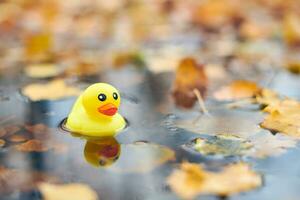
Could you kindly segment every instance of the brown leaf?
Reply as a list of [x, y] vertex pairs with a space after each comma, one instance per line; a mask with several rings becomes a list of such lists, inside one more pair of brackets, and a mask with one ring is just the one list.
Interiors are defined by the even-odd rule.
[[228, 85], [223, 87], [217, 91], [213, 94], [216, 99], [221, 100], [234, 100], [246, 98], [250, 98], [255, 96], [261, 89], [260, 87], [256, 85], [256, 83], [250, 81], [242, 80], [236, 80]]
[[42, 194], [44, 200], [97, 200], [98, 196], [96, 192], [89, 186], [85, 184], [78, 183], [62, 184], [52, 184], [44, 182], [45, 183], [40, 183], [39, 186], [38, 186]]
[[3, 147], [5, 144], [6, 143], [5, 140], [1, 139], [0, 140], [0, 147]]
[[26, 136], [22, 135], [13, 135], [11, 136], [7, 139], [11, 142], [23, 142], [27, 140], [28, 138]]
[[44, 99], [54, 100], [64, 98], [64, 97], [77, 96], [81, 93], [80, 89], [79, 89], [75, 87], [66, 85], [63, 79], [58, 79], [49, 82], [45, 84], [37, 84], [39, 83], [34, 84], [30, 84], [23, 88], [22, 87], [22, 92], [25, 96], [29, 97], [32, 101], [36, 101]]
[[286, 68], [292, 73], [296, 74], [300, 74], [300, 60], [290, 60], [292, 61], [288, 61], [285, 65]]
[[49, 147], [41, 141], [36, 139], [31, 139], [33, 140], [30, 140], [26, 142], [15, 146], [16, 149], [20, 151], [27, 152], [43, 152], [49, 150]]
[[186, 108], [191, 108], [197, 100], [197, 98], [194, 92], [192, 91], [195, 89], [199, 90], [203, 98], [204, 95], [205, 97], [208, 81], [206, 75], [204, 71], [204, 66], [199, 64], [197, 64], [196, 60], [192, 58], [186, 58], [182, 60], [181, 61], [176, 71], [176, 75], [175, 80], [173, 84], [173, 89], [172, 93], [175, 100], [176, 105]]
[[214, 172], [206, 171], [201, 165], [189, 163], [181, 163], [180, 169], [177, 169], [168, 177], [167, 182], [170, 186], [173, 191], [182, 198], [187, 199], [191, 199], [195, 198], [198, 194], [212, 194], [220, 196], [227, 196], [242, 192], [248, 191], [254, 189], [262, 185], [262, 177], [250, 169], [249, 165], [242, 163], [238, 163], [229, 165], [225, 167], [222, 171], [218, 172]]
[[226, 1], [226, 3], [220, 0], [216, 0], [212, 1], [206, 1], [202, 3], [195, 9], [194, 18], [195, 21], [202, 26], [203, 26], [208, 29], [218, 30], [220, 27], [224, 26], [229, 23], [234, 22], [240, 19], [241, 17], [238, 7], [236, 2], [232, 1]]

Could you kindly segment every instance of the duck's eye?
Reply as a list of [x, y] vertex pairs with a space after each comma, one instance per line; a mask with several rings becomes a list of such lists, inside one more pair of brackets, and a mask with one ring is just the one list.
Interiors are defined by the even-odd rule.
[[104, 94], [100, 94], [99, 93], [98, 98], [100, 101], [105, 101], [106, 99], [106, 95]]
[[118, 98], [118, 94], [114, 92], [113, 95], [113, 97], [116, 101]]

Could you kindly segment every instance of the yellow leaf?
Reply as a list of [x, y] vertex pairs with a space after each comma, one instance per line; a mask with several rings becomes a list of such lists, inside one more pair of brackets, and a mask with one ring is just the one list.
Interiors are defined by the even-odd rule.
[[75, 96], [79, 95], [81, 91], [78, 88], [71, 86], [66, 85], [64, 81], [60, 79], [57, 79], [44, 84], [35, 83], [37, 84], [30, 84], [26, 86], [22, 89], [22, 93], [26, 96], [30, 98], [31, 100], [36, 101], [44, 99], [54, 100], [59, 99], [66, 97]]
[[285, 99], [275, 104], [267, 106], [264, 110], [269, 113], [261, 124], [261, 128], [262, 127], [276, 133], [279, 132], [296, 138], [300, 138], [300, 104], [298, 101], [289, 99]]
[[219, 100], [233, 100], [246, 98], [250, 98], [255, 96], [261, 89], [260, 87], [256, 85], [256, 83], [250, 81], [242, 80], [236, 80], [228, 85], [223, 87], [214, 93], [214, 97]]
[[43, 196], [43, 200], [97, 200], [98, 196], [96, 192], [90, 187], [88, 185], [77, 183], [63, 184], [59, 184], [42, 183], [38, 186]]
[[201, 165], [189, 163], [186, 162], [181, 164], [179, 169], [174, 170], [172, 174], [168, 177], [167, 182], [170, 186], [173, 191], [182, 198], [187, 199], [191, 199], [195, 198], [198, 194], [211, 194], [221, 196], [228, 196], [234, 194], [251, 190], [258, 187], [262, 184], [262, 177], [250, 169], [250, 168], [247, 164], [243, 163], [238, 163], [229, 165], [225, 167], [222, 171], [218, 172], [211, 172], [204, 169]]

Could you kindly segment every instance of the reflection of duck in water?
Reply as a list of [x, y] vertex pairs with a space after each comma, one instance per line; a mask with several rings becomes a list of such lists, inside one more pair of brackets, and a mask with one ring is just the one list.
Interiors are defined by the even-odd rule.
[[116, 139], [112, 137], [102, 138], [104, 139], [94, 140], [87, 140], [84, 150], [84, 155], [87, 162], [96, 167], [104, 167], [112, 165], [119, 157], [121, 148], [120, 145]]
[[118, 132], [124, 128], [126, 123], [124, 119], [121, 115], [117, 113], [120, 102], [120, 96], [117, 90], [112, 86], [108, 84], [104, 83], [97, 83], [88, 87], [79, 97], [76, 101], [73, 107], [71, 112], [68, 117], [65, 126], [69, 131], [79, 133], [83, 135], [90, 136], [97, 136], [101, 137], [110, 136], [114, 136]]

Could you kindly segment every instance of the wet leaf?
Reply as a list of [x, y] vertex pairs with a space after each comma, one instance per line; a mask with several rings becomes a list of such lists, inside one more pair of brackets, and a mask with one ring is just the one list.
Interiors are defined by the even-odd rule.
[[33, 101], [36, 101], [45, 99], [54, 100], [61, 99], [61, 98], [73, 96], [77, 96], [81, 93], [80, 89], [77, 88], [73, 86], [69, 86], [65, 84], [64, 80], [61, 79], [57, 79], [44, 84], [31, 84], [26, 86], [22, 89], [22, 93]]
[[18, 151], [27, 152], [41, 152], [48, 151], [49, 149], [49, 147], [41, 141], [36, 139], [31, 139], [33, 140], [30, 140], [24, 143], [16, 145], [15, 147]]
[[229, 156], [240, 155], [244, 155], [254, 146], [251, 142], [236, 136], [230, 135], [219, 135], [209, 138], [198, 138], [192, 142], [192, 148], [198, 152], [199, 152], [204, 155], [216, 155]]
[[279, 103], [280, 99], [279, 95], [275, 92], [269, 89], [267, 89], [263, 88], [260, 92], [256, 94], [255, 98], [255, 102], [262, 105], [262, 106], [266, 106], [270, 105], [277, 104]]
[[250, 81], [242, 80], [239, 80], [235, 81], [226, 86], [225, 86], [218, 90], [214, 93], [214, 97], [219, 100], [234, 100], [246, 98], [250, 98], [255, 96], [261, 89], [256, 83]]
[[288, 61], [285, 66], [290, 72], [296, 74], [300, 74], [300, 60], [295, 60], [293, 61]]
[[85, 184], [79, 183], [59, 184], [52, 184], [44, 182], [45, 183], [40, 183], [39, 186], [38, 186], [42, 194], [44, 200], [97, 200], [98, 196], [95, 190], [94, 190], [89, 186]]
[[126, 65], [130, 64], [134, 65], [138, 67], [145, 67], [146, 64], [142, 54], [138, 52], [126, 52], [122, 53], [117, 53], [114, 58], [113, 61], [113, 66], [116, 68], [120, 68], [125, 66]]
[[5, 140], [1, 139], [0, 140], [0, 147], [3, 147], [5, 144], [6, 143]]
[[211, 29], [221, 29], [219, 28], [240, 18], [240, 16], [239, 11], [237, 6], [236, 5], [233, 1], [228, 1], [224, 2], [219, 0], [214, 0], [216, 1], [207, 1], [201, 4], [195, 9], [194, 18], [195, 21], [206, 28]]
[[22, 135], [13, 135], [11, 136], [7, 139], [11, 142], [15, 142], [18, 143], [19, 142], [23, 142], [27, 140], [28, 138], [26, 136]]
[[176, 105], [186, 108], [191, 108], [197, 100], [197, 98], [193, 90], [196, 89], [200, 92], [202, 97], [204, 97], [206, 93], [207, 85], [208, 81], [204, 70], [204, 66], [197, 63], [195, 59], [191, 58], [186, 58], [182, 60], [181, 60], [178, 67], [176, 71], [176, 75], [175, 80], [173, 84], [173, 90], [172, 92]]
[[186, 162], [181, 164], [179, 169], [174, 170], [170, 176], [168, 177], [167, 182], [175, 193], [182, 198], [187, 199], [192, 199], [201, 194], [211, 194], [221, 196], [229, 196], [237, 193], [244, 192], [254, 189], [262, 185], [262, 177], [250, 169], [249, 165], [242, 163], [238, 163], [229, 165], [225, 167], [222, 171], [218, 172], [211, 172], [204, 169], [201, 165], [189, 163]]
[[42, 63], [44, 64], [40, 64], [30, 65], [26, 67], [25, 68], [25, 73], [28, 77], [35, 78], [45, 78], [57, 76], [60, 72], [59, 67], [54, 64]]
[[281, 101], [276, 104], [270, 105], [269, 105], [263, 110], [269, 113], [261, 124], [261, 128], [262, 127], [271, 131], [275, 133], [279, 132], [296, 138], [300, 138], [300, 102], [299, 102], [295, 100], [286, 99]]
[[300, 17], [293, 13], [289, 13], [284, 17], [283, 24], [283, 34], [285, 42], [289, 45], [293, 45], [292, 46], [300, 44]]

